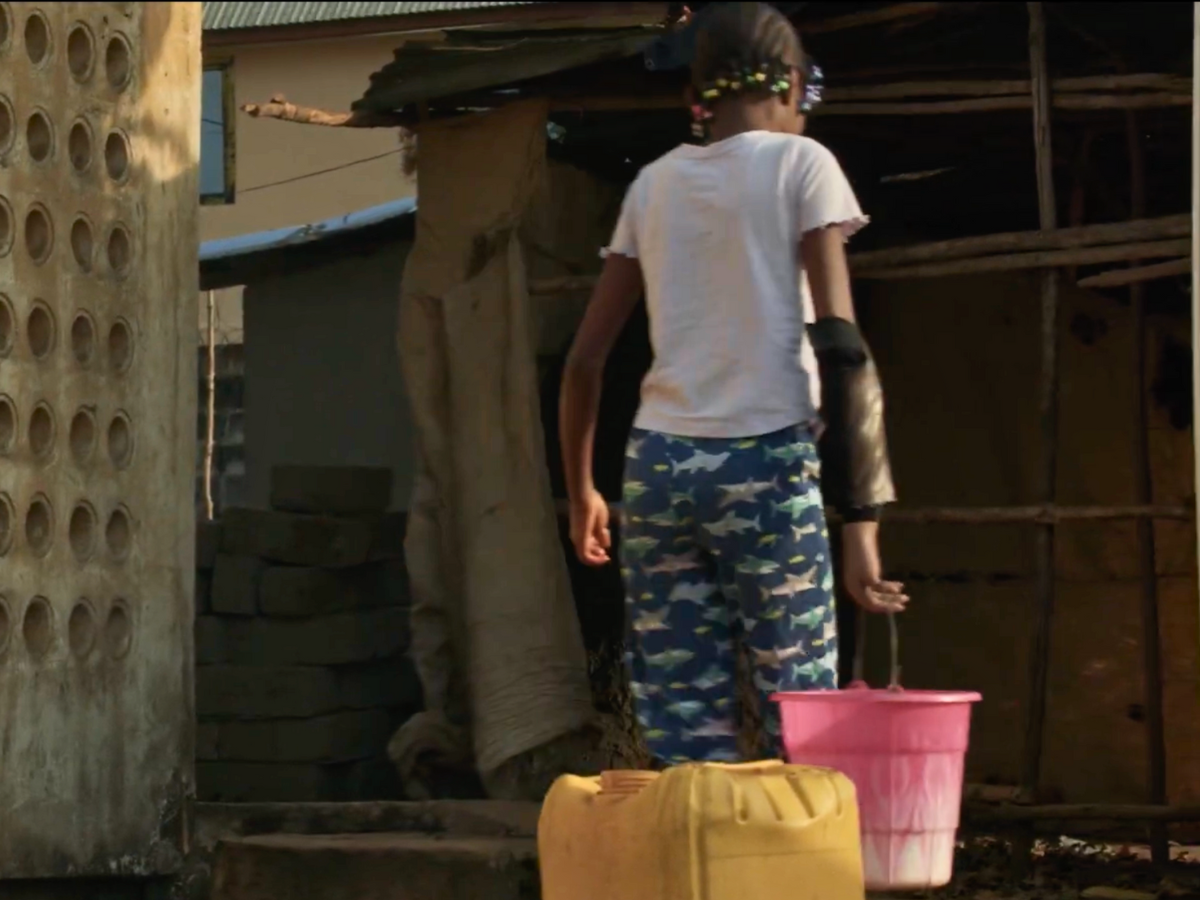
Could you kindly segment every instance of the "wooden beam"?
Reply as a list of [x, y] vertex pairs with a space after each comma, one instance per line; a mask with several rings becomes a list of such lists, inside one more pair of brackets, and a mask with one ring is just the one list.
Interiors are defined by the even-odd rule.
[[1188, 274], [1191, 270], [1191, 257], [1184, 257], [1146, 266], [1113, 270], [1079, 280], [1077, 284], [1081, 289], [1106, 288], [1130, 285], [1163, 278]]
[[[1016, 79], [986, 80], [896, 81], [880, 84], [828, 88], [824, 94], [829, 103], [880, 100], [911, 99], [920, 97], [973, 98], [995, 96], [1008, 96], [1019, 97], [1029, 104], [1032, 87], [1030, 80]], [[1181, 94], [1191, 98], [1189, 78], [1169, 74], [1147, 73], [1143, 74], [1093, 76], [1053, 79], [1051, 85], [1052, 95], [1100, 91], [1126, 91], [1145, 90]]]
[[941, 523], [968, 524], [1007, 524], [1026, 523], [1050, 525], [1071, 521], [1163, 520], [1190, 520], [1194, 518], [1194, 509], [1184, 506], [1165, 506], [1143, 505], [1066, 507], [1044, 505], [1038, 506], [964, 508], [888, 509], [884, 515], [888, 523], [924, 524]]
[[1188, 237], [1192, 228], [1191, 213], [1165, 217], [1059, 229], [1000, 233], [850, 254], [851, 265], [858, 273], [874, 268], [892, 268], [918, 263], [978, 257], [994, 254], [1063, 249]]
[[[1196, 517], [1194, 507], [1168, 505], [1080, 506], [1032, 505], [1005, 507], [964, 507], [890, 508], [884, 513], [887, 524], [927, 525], [932, 524], [988, 525], [1011, 524], [1050, 525], [1065, 522], [1097, 522], [1138, 520], [1142, 519], [1155, 520], [1193, 521]], [[569, 512], [566, 499], [559, 499], [555, 501], [558, 513], [565, 515]], [[610, 513], [616, 520], [622, 513], [621, 503], [609, 503]], [[826, 516], [829, 521], [838, 521], [836, 510], [826, 509]]]
[[[925, 115], [1031, 109], [1032, 101], [1027, 94], [1012, 93], [1022, 88], [1028, 91], [1028, 81], [936, 82], [914, 82], [844, 88], [827, 92], [829, 103], [821, 108], [821, 115], [852, 116]], [[1106, 76], [1060, 80], [1064, 87], [1053, 96], [1053, 107], [1077, 110], [1155, 108], [1190, 105], [1191, 95], [1180, 90], [1176, 76], [1154, 75]], [[240, 110], [253, 117], [332, 127], [371, 128], [412, 127], [413, 118], [398, 112], [335, 112], [290, 103], [278, 94], [265, 103], [245, 103]], [[653, 94], [548, 96], [551, 112], [624, 112], [687, 108], [683, 96], [675, 93], [663, 94]], [[511, 101], [491, 93], [443, 97], [429, 101], [440, 109], [465, 111], [500, 107]], [[1108, 84], [1113, 90], [1132, 89], [1141, 84], [1171, 86], [1171, 92], [1094, 94], [1082, 93], [1082, 84]], [[960, 95], [958, 98], [912, 103], [912, 97]], [[855, 102], [874, 98], [896, 98], [896, 102]]]
[[[1037, 532], [1037, 558], [1038, 608], [1034, 631], [1019, 783], [1025, 795], [1032, 796], [1040, 781], [1052, 621], [1055, 602], [1054, 524], [1039, 524]], [[1053, 231], [1057, 226], [1056, 197], [1054, 187], [1050, 111], [1050, 85], [1047, 67], [1045, 14], [1042, 2], [1029, 2], [1029, 49], [1032, 91], [1033, 124], [1040, 230]], [[1041, 362], [1039, 408], [1042, 459], [1040, 493], [1047, 505], [1055, 504], [1057, 475], [1058, 385], [1058, 271], [1046, 268], [1042, 274], [1041, 297]], [[1019, 841], [1018, 854], [1025, 849]]]
[[328, 127], [367, 128], [401, 127], [405, 120], [398, 115], [389, 113], [353, 112], [331, 112], [311, 107], [301, 106], [288, 102], [283, 95], [276, 94], [267, 103], [245, 103], [240, 108], [242, 112], [254, 118], [265, 118], [302, 124], [317, 125]]
[[1179, 239], [1039, 252], [995, 255], [902, 267], [861, 270], [852, 266], [854, 277], [875, 280], [891, 280], [909, 278], [928, 278], [981, 273], [1085, 265], [1127, 260], [1178, 256], [1190, 247], [1190, 241], [1184, 237]]
[[1200, 806], [1139, 805], [1129, 804], [1053, 804], [1039, 805], [1007, 804], [993, 805], [980, 802], [964, 804], [965, 818], [973, 824], [992, 823], [1024, 823], [1036, 821], [1123, 821], [1146, 822], [1200, 822]]
[[[798, 27], [802, 35], [823, 34], [935, 14], [948, 4], [937, 2], [910, 2], [890, 5], [881, 9], [870, 10], [809, 22], [798, 23]], [[954, 3], [957, 8], [976, 4]]]
[[[821, 107], [817, 114], [823, 116], [936, 115], [1032, 109], [1034, 103], [1028, 96], [999, 96], [924, 102], [864, 102], [860, 103], [832, 102]], [[1145, 109], [1189, 106], [1192, 102], [1191, 96], [1179, 93], [1156, 92], [1151, 93], [1075, 94], [1056, 94], [1047, 105], [1057, 109], [1072, 110]]]
[[[876, 267], [862, 262], [873, 253], [851, 255], [850, 262], [854, 277], [873, 280], [895, 280], [917, 278], [930, 278], [1067, 266], [1089, 265], [1130, 260], [1177, 256], [1190, 250], [1190, 241], [1187, 237], [1166, 240], [1072, 248], [1021, 253], [997, 254], [903, 266]], [[569, 295], [589, 292], [594, 287], [597, 275], [583, 275], [530, 280], [528, 289], [531, 295]], [[1142, 269], [1120, 270], [1116, 273], [1104, 273], [1095, 277], [1115, 280], [1119, 277], [1136, 280], [1134, 273], [1156, 268], [1152, 266]], [[1059, 232], [1034, 232], [1030, 235], [1046, 234], [1048, 243], [1054, 243], [1053, 235], [1076, 229], [1063, 229]], [[925, 248], [939, 245], [924, 245], [906, 249], [918, 257]], [[984, 241], [988, 238], [971, 238], [963, 241]], [[898, 251], [877, 251], [881, 255], [894, 253]], [[1092, 279], [1085, 279], [1080, 286], [1104, 286], [1084, 284]], [[1180, 266], [1177, 259], [1169, 264], [1174, 267]], [[1011, 235], [996, 235], [988, 237], [1007, 238]]]

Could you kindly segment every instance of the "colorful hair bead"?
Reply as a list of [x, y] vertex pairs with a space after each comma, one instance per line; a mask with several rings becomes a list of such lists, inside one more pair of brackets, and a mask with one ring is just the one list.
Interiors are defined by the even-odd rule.
[[798, 110], [803, 113], [810, 113], [822, 102], [824, 77], [820, 67], [814, 64], [810, 64], [807, 69], [804, 94], [798, 104]]

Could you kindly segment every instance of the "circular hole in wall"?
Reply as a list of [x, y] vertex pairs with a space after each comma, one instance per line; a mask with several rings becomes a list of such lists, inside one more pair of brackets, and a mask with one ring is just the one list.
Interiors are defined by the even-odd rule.
[[5, 395], [0, 395], [0, 454], [9, 454], [15, 445], [17, 433], [17, 416], [15, 406], [11, 398]]
[[128, 370], [132, 360], [133, 350], [133, 340], [131, 330], [127, 322], [118, 318], [111, 327], [108, 336], [108, 354], [110, 367], [114, 372], [122, 373]]
[[68, 635], [69, 647], [73, 655], [79, 658], [84, 658], [92, 651], [96, 643], [98, 629], [95, 615], [88, 600], [81, 598], [72, 609], [68, 624]]
[[27, 320], [26, 333], [30, 349], [34, 357], [40, 360], [46, 359], [53, 351], [56, 341], [56, 323], [52, 312], [42, 301], [35, 301]]
[[6, 256], [12, 250], [14, 227], [12, 209], [6, 198], [0, 195], [0, 257]]
[[35, 263], [43, 263], [49, 256], [52, 250], [54, 238], [52, 224], [48, 211], [39, 204], [34, 204], [27, 213], [25, 221], [25, 245], [27, 253]]
[[30, 654], [36, 658], [44, 657], [52, 647], [54, 636], [53, 610], [46, 598], [38, 596], [32, 599], [26, 608], [22, 628], [22, 632], [25, 644]]
[[29, 59], [34, 65], [39, 65], [47, 59], [51, 50], [51, 36], [49, 26], [44, 16], [39, 11], [33, 11], [28, 16], [24, 30], [24, 40], [26, 52]]
[[80, 216], [73, 223], [70, 236], [72, 251], [75, 261], [82, 271], [87, 272], [92, 271], [94, 247], [93, 230], [90, 222], [85, 216]]
[[36, 162], [44, 162], [49, 159], [53, 152], [54, 146], [54, 139], [53, 130], [49, 119], [43, 111], [35, 110], [27, 120], [26, 131], [26, 144], [30, 157]]
[[10, 44], [12, 35], [12, 12], [9, 4], [0, 2], [0, 50], [7, 50]]
[[110, 269], [119, 277], [123, 277], [128, 274], [132, 261], [132, 242], [129, 232], [123, 225], [117, 224], [112, 228], [107, 244], [107, 258]]
[[74, 122], [68, 134], [68, 152], [72, 168], [79, 173], [86, 172], [91, 165], [92, 155], [92, 130], [85, 120], [80, 119]]
[[16, 515], [12, 502], [7, 494], [0, 493], [0, 555], [6, 555], [11, 548], [13, 540], [13, 531]]
[[69, 442], [72, 456], [76, 463], [82, 465], [90, 460], [95, 450], [96, 442], [96, 425], [94, 416], [89, 409], [80, 409], [72, 419], [69, 430]]
[[87, 312], [82, 311], [77, 313], [72, 323], [71, 332], [71, 340], [72, 354], [77, 362], [86, 367], [95, 357], [95, 327], [93, 319]]
[[103, 638], [105, 652], [114, 659], [120, 659], [127, 655], [131, 647], [132, 641], [132, 623], [130, 614], [124, 601], [118, 599], [113, 605], [105, 622]]
[[15, 114], [10, 100], [4, 94], [0, 94], [0, 154], [8, 152], [15, 138]]
[[0, 657], [8, 650], [11, 641], [12, 625], [11, 614], [7, 600], [4, 596], [0, 596]]
[[74, 79], [80, 83], [86, 82], [93, 74], [95, 59], [95, 44], [93, 36], [87, 25], [78, 21], [69, 31], [67, 42], [67, 58], [69, 71]]
[[130, 46], [123, 35], [115, 34], [107, 43], [105, 54], [105, 66], [106, 76], [110, 86], [117, 90], [123, 89], [129, 82], [132, 72]]
[[127, 137], [119, 131], [112, 131], [107, 137], [105, 143], [105, 163], [107, 173], [111, 179], [117, 182], [123, 182], [129, 173], [130, 157], [129, 143]]
[[0, 292], [0, 358], [9, 356], [15, 343], [16, 327], [15, 313], [11, 303], [7, 296]]
[[43, 495], [37, 495], [31, 503], [25, 518], [25, 532], [26, 544], [37, 557], [45, 556], [49, 551], [53, 538], [53, 512], [48, 499]]
[[56, 433], [56, 426], [52, 410], [46, 403], [39, 403], [32, 412], [29, 422], [29, 440], [30, 448], [35, 458], [45, 461], [53, 451]]
[[108, 549], [113, 558], [118, 561], [124, 561], [129, 555], [132, 539], [132, 527], [129, 515], [123, 507], [118, 507], [110, 515], [105, 531], [105, 538]]
[[123, 412], [118, 412], [112, 420], [108, 429], [107, 438], [108, 451], [110, 459], [116, 469], [122, 470], [128, 467], [132, 460], [134, 447], [131, 422]]
[[68, 537], [73, 553], [80, 562], [85, 561], [90, 558], [95, 549], [97, 529], [97, 519], [94, 509], [84, 501], [76, 505], [72, 512], [68, 525]]

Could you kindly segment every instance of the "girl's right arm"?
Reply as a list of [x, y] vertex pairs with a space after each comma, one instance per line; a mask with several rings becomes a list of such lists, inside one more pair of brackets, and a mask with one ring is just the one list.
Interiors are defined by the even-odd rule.
[[560, 437], [565, 479], [570, 505], [571, 538], [581, 561], [589, 565], [602, 565], [609, 561], [610, 538], [607, 503], [594, 487], [592, 471], [593, 448], [604, 368], [610, 352], [643, 292], [643, 277], [640, 264], [636, 258], [614, 252], [609, 254], [567, 358], [560, 391]]

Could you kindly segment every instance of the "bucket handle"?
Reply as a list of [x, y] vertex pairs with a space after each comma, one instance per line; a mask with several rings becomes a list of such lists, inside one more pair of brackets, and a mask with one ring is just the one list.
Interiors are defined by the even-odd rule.
[[[867, 629], [871, 616], [863, 609], [859, 607], [857, 618], [856, 645], [853, 663], [851, 687], [865, 687], [864, 666]], [[889, 630], [890, 662], [889, 690], [897, 691], [902, 690], [900, 682], [901, 670], [899, 659], [899, 645], [898, 630], [894, 612], [887, 612]]]

